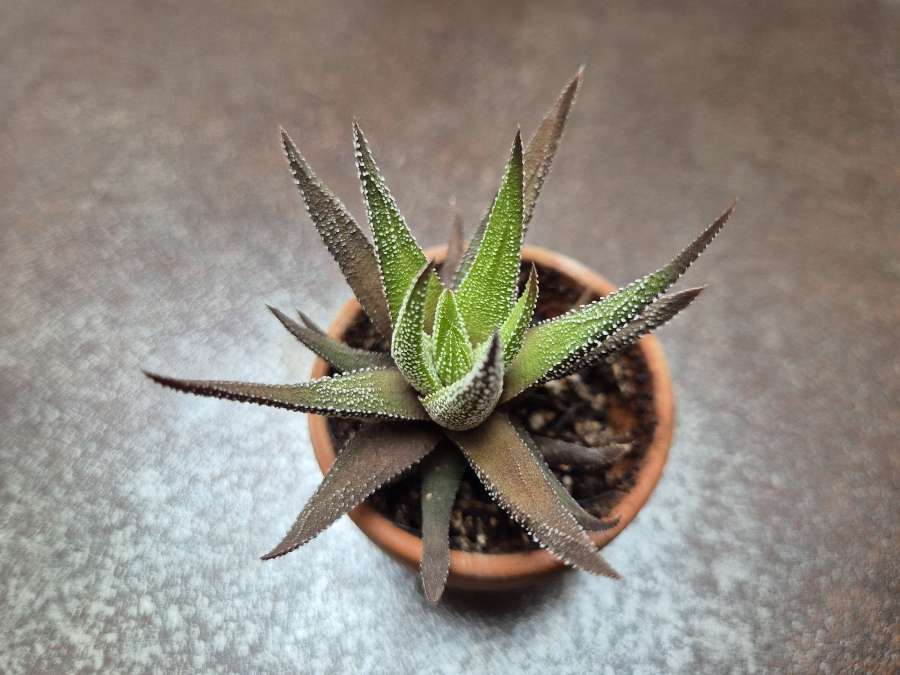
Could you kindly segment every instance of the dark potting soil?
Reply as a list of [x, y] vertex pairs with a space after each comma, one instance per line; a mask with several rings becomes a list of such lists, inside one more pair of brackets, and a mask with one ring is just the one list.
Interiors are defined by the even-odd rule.
[[[507, 404], [508, 413], [533, 433], [594, 447], [618, 443], [623, 451], [615, 463], [601, 468], [551, 463], [551, 469], [587, 511], [605, 517], [633, 484], [637, 470], [652, 439], [656, 424], [652, 396], [652, 377], [639, 347], [633, 346], [623, 350], [606, 361], [561, 379], [533, 388]], [[466, 468], [452, 511], [449, 534], [451, 548], [474, 552], [497, 553], [524, 551], [538, 548], [525, 531], [492, 501], [471, 468]], [[414, 467], [372, 494], [367, 503], [403, 529], [421, 536], [421, 479], [418, 467]], [[574, 306], [598, 299], [568, 277], [550, 269], [538, 266], [540, 289], [535, 321], [554, 317]], [[348, 344], [366, 349], [388, 351], [388, 345], [378, 334], [367, 317], [362, 312], [344, 337]], [[363, 424], [356, 420], [329, 418], [328, 424], [337, 449]], [[524, 264], [520, 279], [520, 289], [528, 275]]]

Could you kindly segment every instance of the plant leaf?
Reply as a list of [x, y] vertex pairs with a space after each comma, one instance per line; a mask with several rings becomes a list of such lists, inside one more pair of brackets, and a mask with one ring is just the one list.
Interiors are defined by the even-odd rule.
[[434, 360], [438, 375], [443, 384], [449, 384], [461, 378], [472, 368], [474, 355], [462, 317], [459, 312], [455, 300], [455, 295], [452, 290], [447, 289], [442, 292], [437, 307], [433, 337], [434, 351]]
[[429, 419], [414, 393], [398, 370], [392, 369], [368, 369], [335, 375], [297, 384], [274, 385], [227, 381], [177, 379], [144, 371], [145, 375], [161, 385], [187, 393], [339, 417], [420, 420]]
[[444, 285], [449, 287], [453, 279], [453, 273], [458, 267], [464, 251], [465, 243], [461, 217], [455, 213], [453, 220], [447, 246], [447, 252], [440, 271], [440, 278]]
[[588, 447], [558, 439], [534, 435], [533, 439], [542, 455], [547, 462], [554, 465], [565, 464], [577, 467], [582, 470], [595, 470], [610, 466], [629, 453], [633, 446], [628, 443], [612, 443], [598, 447]]
[[602, 531], [614, 528], [619, 522], [618, 518], [604, 520], [586, 511], [558, 479], [549, 467], [540, 447], [524, 427], [513, 422], [516, 431], [542, 469], [545, 479], [552, 488], [563, 505], [581, 527], [591, 531]]
[[506, 366], [510, 363], [521, 348], [526, 332], [531, 325], [539, 291], [536, 266], [532, 263], [526, 286], [515, 305], [500, 329], [501, 341], [504, 347], [504, 359]]
[[547, 112], [539, 126], [527, 144], [524, 155], [524, 190], [523, 228], [527, 230], [527, 225], [530, 221], [544, 181], [549, 171], [567, 122], [568, 116], [582, 82], [584, 69], [583, 65], [559, 95], [553, 107]]
[[426, 457], [422, 466], [422, 560], [420, 570], [424, 591], [427, 599], [434, 605], [438, 602], [444, 590], [449, 570], [450, 555], [449, 540], [449, 523], [455, 498], [465, 466], [465, 460], [452, 444], [444, 442]]
[[340, 268], [344, 276], [364, 310], [380, 333], [388, 339], [391, 334], [391, 324], [387, 303], [382, 289], [372, 282], [380, 272], [374, 249], [344, 206], [316, 176], [287, 133], [283, 128], [281, 132], [283, 147], [294, 179], [300, 191], [309, 214], [321, 238]]
[[507, 370], [502, 401], [507, 401], [544, 379], [556, 369], [637, 318], [642, 310], [656, 299], [682, 275], [719, 232], [733, 211], [733, 206], [709, 226], [687, 247], [669, 263], [655, 272], [593, 303], [579, 307], [551, 320], [540, 323], [527, 333], [520, 351]]
[[504, 369], [502, 351], [499, 335], [495, 334], [481, 349], [472, 368], [466, 376], [444, 387], [421, 399], [422, 404], [432, 419], [443, 427], [450, 429], [468, 429], [479, 424], [488, 417], [495, 407], [502, 391]]
[[656, 329], [670, 320], [693, 301], [702, 292], [703, 286], [663, 296], [649, 306], [635, 319], [614, 332], [608, 337], [588, 346], [583, 350], [575, 354], [565, 363], [554, 369], [542, 379], [547, 380], [559, 378], [597, 363], [601, 360], [635, 342], [642, 336]]
[[264, 561], [287, 554], [310, 540], [373, 493], [376, 489], [425, 457], [440, 441], [440, 434], [433, 426], [424, 424], [400, 425], [393, 423], [377, 423], [364, 426], [338, 453], [335, 461], [283, 540], [271, 551], [263, 556]]
[[521, 257], [522, 235], [522, 155], [521, 136], [517, 133], [509, 160], [482, 239], [472, 244], [477, 247], [474, 259], [465, 277], [459, 285], [457, 301], [473, 344], [481, 343], [503, 322], [509, 313], [514, 301]]
[[[560, 142], [570, 111], [582, 82], [584, 69], [583, 65], [570, 82], [563, 89], [554, 105], [545, 115], [541, 123], [524, 149], [523, 172], [523, 236], [531, 219], [534, 208]], [[475, 258], [478, 247], [470, 243], [482, 241], [488, 221], [488, 213], [482, 219], [462, 258], [455, 268], [452, 288], [458, 288]]]
[[274, 307], [266, 305], [268, 308], [291, 334], [312, 351], [327, 362], [339, 372], [358, 370], [366, 368], [385, 368], [393, 366], [393, 362], [389, 354], [353, 348], [330, 337], [316, 328], [301, 325]]
[[617, 574], [604, 560], [584, 530], [566, 508], [548, 481], [543, 467], [504, 413], [496, 412], [477, 428], [467, 431], [450, 431], [449, 436], [460, 448], [491, 495], [514, 519], [525, 527], [536, 541], [567, 563], [596, 574], [617, 578]]
[[[358, 125], [354, 122], [354, 137], [358, 170], [368, 218], [373, 234], [378, 267], [392, 322], [396, 322], [403, 300], [414, 278], [427, 260], [401, 215], [373, 157], [368, 144]], [[374, 276], [367, 281], [373, 283]]]
[[427, 395], [441, 386], [432, 359], [426, 354], [425, 343], [430, 339], [423, 331], [427, 288], [434, 268], [431, 263], [426, 263], [418, 272], [406, 295], [396, 319], [391, 346], [391, 354], [395, 363], [408, 382], [420, 393]]

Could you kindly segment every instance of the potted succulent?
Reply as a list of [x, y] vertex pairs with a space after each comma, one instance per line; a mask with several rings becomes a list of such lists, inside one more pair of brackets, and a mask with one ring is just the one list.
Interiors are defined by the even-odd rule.
[[[301, 312], [299, 322], [270, 307], [282, 324], [318, 356], [311, 381], [282, 385], [178, 379], [147, 372], [158, 383], [183, 392], [310, 412], [311, 438], [324, 478], [283, 540], [264, 559], [277, 558], [300, 547], [348, 512], [367, 535], [393, 556], [420, 567], [426, 598], [436, 603], [447, 584], [492, 589], [532, 582], [567, 564], [601, 576], [618, 577], [598, 551], [632, 519], [649, 496], [663, 469], [671, 439], [672, 401], [668, 372], [657, 342], [645, 335], [689, 305], [701, 288], [664, 295], [725, 225], [732, 206], [668, 264], [619, 290], [568, 258], [522, 244], [524, 235], [582, 79], [581, 70], [565, 88], [526, 146], [517, 132], [494, 202], [465, 248], [458, 222], [447, 247], [422, 252], [400, 213], [358, 124], [353, 124], [357, 166], [373, 242], [369, 242], [348, 211], [317, 177], [283, 130], [284, 150], [312, 221], [355, 294], [326, 334]], [[608, 499], [585, 500], [584, 490], [599, 489]]]

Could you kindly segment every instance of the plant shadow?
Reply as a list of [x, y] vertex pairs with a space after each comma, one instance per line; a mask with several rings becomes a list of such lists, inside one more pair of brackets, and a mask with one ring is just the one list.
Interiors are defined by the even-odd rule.
[[570, 582], [572, 575], [569, 570], [563, 570], [532, 586], [511, 590], [468, 590], [448, 588], [439, 602], [452, 612], [477, 615], [485, 617], [501, 617], [512, 614], [519, 617], [539, 611], [545, 603], [561, 594], [565, 584]]

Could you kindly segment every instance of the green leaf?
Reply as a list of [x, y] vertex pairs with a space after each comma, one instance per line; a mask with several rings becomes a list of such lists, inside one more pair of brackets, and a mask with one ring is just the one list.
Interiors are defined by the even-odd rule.
[[562, 504], [575, 519], [578, 524], [587, 530], [594, 531], [602, 531], [614, 528], [618, 523], [618, 519], [604, 520], [588, 512], [576, 501], [572, 495], [556, 477], [547, 464], [546, 458], [542, 451], [544, 447], [539, 447], [535, 440], [523, 426], [513, 422], [516, 431], [542, 469], [546, 480], [552, 488]]
[[426, 263], [417, 273], [406, 295], [396, 320], [391, 346], [391, 354], [395, 363], [410, 384], [419, 392], [427, 395], [441, 386], [431, 358], [426, 354], [425, 343], [430, 339], [424, 332], [424, 317], [427, 289], [432, 277], [433, 267], [431, 263]]
[[[368, 217], [373, 234], [379, 271], [392, 322], [396, 322], [404, 297], [414, 278], [426, 261], [425, 257], [400, 213], [395, 202], [374, 160], [368, 144], [357, 123], [353, 123], [358, 170]], [[367, 281], [371, 284], [375, 281], [373, 277]]]
[[636, 319], [644, 308], [655, 300], [683, 274], [723, 227], [733, 210], [732, 206], [668, 264], [651, 274], [593, 303], [576, 308], [561, 316], [537, 325], [526, 334], [522, 348], [507, 370], [502, 401], [508, 401], [526, 389], [542, 381], [556, 369], [566, 366], [570, 360], [588, 351], [628, 323]]
[[458, 310], [453, 291], [447, 289], [442, 292], [437, 307], [433, 337], [435, 366], [442, 384], [450, 384], [461, 378], [472, 368], [474, 355], [463, 320]]
[[522, 237], [522, 155], [521, 136], [517, 133], [509, 161], [488, 219], [488, 224], [481, 240], [471, 244], [478, 248], [471, 266], [459, 286], [457, 297], [458, 304], [473, 344], [480, 343], [496, 330], [508, 315], [514, 301], [521, 257]]
[[434, 605], [438, 602], [443, 592], [448, 575], [450, 558], [449, 537], [449, 523], [455, 498], [465, 466], [465, 461], [459, 452], [450, 443], [444, 442], [426, 457], [422, 466], [422, 558], [420, 570], [424, 591], [427, 599]]
[[428, 419], [428, 415], [399, 371], [395, 369], [367, 369], [318, 379], [298, 384], [274, 385], [227, 381], [177, 379], [144, 371], [146, 376], [164, 386], [187, 393], [339, 417], [420, 420]]
[[[545, 178], [548, 173], [566, 125], [569, 113], [582, 82], [583, 65], [570, 82], [563, 89], [554, 105], [545, 115], [541, 123], [524, 149], [523, 170], [523, 236], [530, 221]], [[454, 268], [452, 288], [458, 288], [475, 258], [477, 247], [470, 245]], [[481, 242], [488, 223], [488, 213], [482, 219], [470, 242]]]
[[617, 578], [617, 574], [604, 560], [584, 530], [565, 506], [547, 478], [544, 467], [516, 430], [505, 413], [496, 412], [478, 427], [468, 431], [450, 431], [449, 435], [462, 451], [480, 479], [497, 503], [517, 521], [525, 527], [536, 541], [567, 563], [596, 574]]
[[[343, 372], [371, 368], [385, 368], [393, 366], [393, 362], [389, 354], [353, 348], [330, 337], [317, 328], [301, 325], [274, 307], [266, 305], [268, 308], [291, 334], [312, 351], [331, 365], [336, 371]], [[303, 320], [309, 324], [308, 319]], [[306, 316], [301, 313], [301, 318]]]
[[426, 291], [424, 311], [424, 329], [429, 335], [432, 334], [437, 305], [441, 294], [444, 289], [443, 285], [436, 271], [432, 270]]
[[376, 489], [425, 457], [440, 442], [440, 434], [430, 425], [401, 425], [390, 423], [375, 423], [364, 427], [350, 439], [338, 454], [335, 461], [283, 540], [271, 551], [263, 556], [264, 561], [287, 554], [310, 540], [373, 493]]
[[504, 347], [504, 359], [506, 366], [510, 363], [521, 348], [526, 332], [531, 325], [538, 296], [538, 282], [536, 266], [532, 263], [526, 286], [512, 310], [500, 329], [501, 341]]
[[704, 287], [699, 287], [663, 296], [649, 306], [635, 319], [629, 322], [595, 345], [590, 345], [583, 350], [575, 354], [563, 364], [549, 372], [542, 380], [556, 379], [595, 364], [610, 355], [634, 343], [642, 336], [660, 327], [689, 305], [702, 291]]
[[488, 417], [495, 407], [502, 391], [503, 377], [503, 350], [497, 333], [482, 347], [470, 372], [464, 377], [451, 384], [445, 386], [420, 400], [431, 418], [443, 427], [450, 429], [469, 429], [479, 424]]
[[283, 147], [296, 183], [300, 191], [309, 214], [321, 238], [337, 263], [359, 302], [380, 333], [388, 339], [391, 334], [391, 323], [388, 307], [383, 291], [373, 280], [378, 278], [379, 268], [374, 249], [344, 206], [316, 176], [287, 133], [281, 129]]

